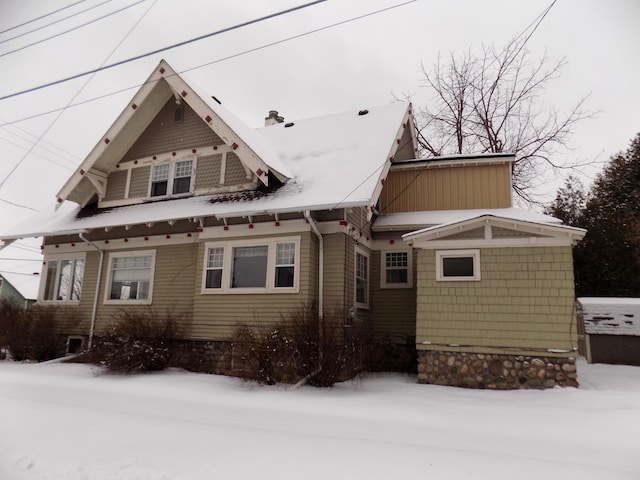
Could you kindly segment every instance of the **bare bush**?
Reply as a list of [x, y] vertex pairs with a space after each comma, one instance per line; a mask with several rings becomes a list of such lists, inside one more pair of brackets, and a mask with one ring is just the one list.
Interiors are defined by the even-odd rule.
[[120, 373], [148, 372], [166, 369], [169, 365], [175, 352], [176, 340], [182, 336], [184, 327], [184, 316], [168, 312], [163, 315], [159, 315], [150, 309], [131, 309], [121, 311], [114, 317], [114, 321], [107, 331], [98, 339], [96, 347], [98, 354], [102, 359], [101, 363], [111, 372]]

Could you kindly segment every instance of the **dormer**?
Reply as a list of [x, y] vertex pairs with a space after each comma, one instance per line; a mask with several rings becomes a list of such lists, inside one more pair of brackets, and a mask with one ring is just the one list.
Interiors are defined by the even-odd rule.
[[289, 178], [284, 167], [280, 165], [274, 153], [247, 127], [229, 112], [213, 97], [205, 95], [190, 82], [186, 81], [163, 60], [150, 76], [115, 122], [58, 194], [58, 204], [68, 199], [84, 206], [97, 200], [99, 207], [111, 207], [195, 195], [254, 190], [261, 184], [268, 186], [270, 182], [285, 183]]

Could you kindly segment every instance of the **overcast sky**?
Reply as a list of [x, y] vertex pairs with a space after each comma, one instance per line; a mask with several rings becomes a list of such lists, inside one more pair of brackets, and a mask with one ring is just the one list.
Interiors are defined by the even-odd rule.
[[[65, 83], [0, 101], [0, 182], [19, 164], [0, 189], [0, 231], [33, 213], [30, 209], [9, 205], [8, 201], [38, 210], [55, 201], [55, 194], [108, 128], [162, 57], [178, 71], [196, 68], [189, 74], [249, 126], [261, 126], [268, 111], [274, 108], [290, 120], [390, 103], [396, 95], [411, 93], [417, 106], [429, 101], [419, 71], [421, 62], [428, 66], [443, 56], [488, 44], [500, 46], [529, 26], [553, 0], [504, 1], [494, 0], [419, 0], [402, 5], [403, 0], [330, 0], [320, 4], [180, 47]], [[27, 0], [0, 0], [0, 97], [45, 84], [302, 4], [306, 0]], [[559, 152], [558, 159], [572, 162], [605, 161], [614, 153], [626, 149], [632, 137], [640, 131], [640, 56], [637, 51], [640, 40], [640, 0], [558, 0], [527, 44], [535, 59], [546, 52], [553, 61], [568, 60], [560, 78], [548, 85], [547, 94], [541, 101], [563, 111], [588, 94], [587, 108], [601, 113], [577, 126], [571, 142], [573, 149]], [[27, 251], [13, 248], [0, 252], [0, 271], [30, 270], [33, 264], [1, 260], [9, 255], [33, 255]], [[388, 10], [242, 55], [241, 53], [384, 9]], [[551, 199], [560, 179], [539, 192]], [[602, 167], [587, 169], [585, 183]], [[60, 9], [64, 10], [31, 23], [36, 18]], [[77, 103], [61, 112], [45, 114]], [[43, 139], [27, 154], [38, 137]]]

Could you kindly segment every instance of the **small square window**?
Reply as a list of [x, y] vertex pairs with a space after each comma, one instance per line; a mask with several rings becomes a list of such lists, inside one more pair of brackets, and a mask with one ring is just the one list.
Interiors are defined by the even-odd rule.
[[450, 251], [440, 251], [436, 252], [436, 281], [478, 281], [481, 279], [480, 270], [480, 250], [452, 250]]
[[381, 273], [380, 282], [382, 288], [411, 288], [413, 283], [412, 274], [412, 260], [411, 251], [383, 251], [381, 254]]

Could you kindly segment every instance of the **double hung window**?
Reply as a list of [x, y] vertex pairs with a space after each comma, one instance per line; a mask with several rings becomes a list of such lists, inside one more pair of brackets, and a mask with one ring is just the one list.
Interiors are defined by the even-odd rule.
[[46, 260], [45, 277], [43, 283], [43, 288], [41, 297], [44, 302], [76, 302], [80, 301], [85, 267], [85, 257], [74, 256], [72, 257], [50, 257]]
[[355, 300], [356, 306], [363, 308], [368, 308], [369, 304], [369, 255], [362, 250], [356, 249], [355, 256]]
[[151, 304], [152, 290], [155, 259], [155, 251], [138, 252], [111, 253], [109, 263], [109, 282], [105, 302], [116, 303]]
[[192, 179], [193, 175], [193, 159], [178, 161], [154, 165], [152, 169], [151, 178], [150, 197], [154, 197], [189, 193], [192, 189], [193, 183]]
[[299, 267], [299, 252], [300, 244], [299, 237], [262, 240], [252, 240], [224, 243], [216, 242], [208, 243], [206, 247], [205, 266], [203, 284], [203, 293], [265, 293], [283, 291], [297, 291], [298, 287]]

